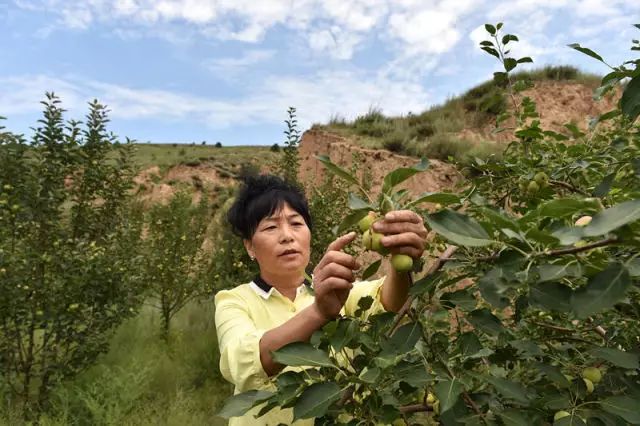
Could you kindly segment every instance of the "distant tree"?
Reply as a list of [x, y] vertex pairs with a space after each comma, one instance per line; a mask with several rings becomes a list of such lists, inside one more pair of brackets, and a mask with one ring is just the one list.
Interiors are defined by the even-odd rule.
[[201, 143], [201, 145], [206, 145], [206, 141], [203, 140]]
[[279, 143], [275, 143], [270, 147], [270, 151], [275, 152], [280, 152], [280, 148], [278, 144]]
[[219, 142], [216, 142], [215, 146], [216, 148], [220, 148], [222, 147], [222, 143], [218, 141]]
[[284, 133], [286, 135], [286, 139], [284, 143], [283, 154], [280, 160], [279, 160], [277, 169], [280, 175], [288, 182], [300, 185], [298, 178], [298, 172], [300, 167], [300, 163], [298, 155], [298, 148], [300, 140], [300, 134], [297, 127], [296, 110], [294, 107], [290, 107], [287, 112], [288, 118], [285, 122], [287, 127]]

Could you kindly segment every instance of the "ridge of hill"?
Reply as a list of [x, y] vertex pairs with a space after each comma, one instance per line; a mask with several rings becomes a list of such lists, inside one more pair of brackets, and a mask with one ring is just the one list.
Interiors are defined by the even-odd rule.
[[[462, 163], [472, 156], [483, 157], [501, 152], [506, 142], [513, 140], [513, 122], [506, 122], [501, 125], [512, 130], [495, 133], [496, 117], [503, 112], [512, 110], [512, 102], [497, 83], [490, 80], [471, 89], [459, 96], [450, 99], [421, 113], [397, 117], [387, 117], [380, 110], [372, 108], [365, 114], [350, 122], [339, 118], [334, 118], [324, 125], [314, 125], [313, 129], [333, 133], [346, 138], [352, 143], [370, 149], [383, 149], [405, 155], [446, 160], [452, 158]], [[598, 102], [593, 99], [593, 91], [600, 83], [600, 76], [584, 73], [571, 66], [556, 66], [514, 74], [515, 80], [527, 80], [533, 83], [533, 87], [515, 96], [516, 102], [526, 95], [536, 102], [542, 127], [561, 133], [568, 133], [563, 124], [570, 123], [584, 130], [588, 125], [585, 117], [596, 116], [614, 108], [617, 97], [609, 96]]]

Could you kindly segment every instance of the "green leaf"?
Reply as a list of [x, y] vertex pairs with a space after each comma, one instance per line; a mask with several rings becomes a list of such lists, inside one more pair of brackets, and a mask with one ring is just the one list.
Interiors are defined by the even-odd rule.
[[336, 330], [333, 334], [330, 339], [330, 343], [334, 350], [337, 352], [341, 351], [344, 347], [348, 346], [351, 341], [357, 336], [358, 327], [356, 321], [346, 318], [344, 318], [339, 320]]
[[487, 245], [492, 243], [489, 236], [481, 225], [473, 219], [460, 213], [449, 210], [442, 210], [438, 212], [427, 216], [426, 220], [430, 228], [437, 233], [457, 244], [464, 246], [478, 247]]
[[569, 312], [571, 309], [571, 304], [572, 292], [571, 288], [563, 284], [553, 282], [536, 284], [530, 287], [530, 304], [547, 310], [551, 310], [559, 312]]
[[529, 340], [513, 340], [508, 343], [524, 355], [524, 357], [530, 357], [543, 356], [544, 354], [540, 348], [539, 345]]
[[627, 263], [627, 267], [629, 271], [631, 277], [640, 277], [640, 258], [636, 258], [631, 261], [631, 262]]
[[506, 426], [530, 426], [530, 419], [525, 416], [520, 410], [513, 409], [509, 409], [502, 412], [499, 412], [498, 415], [502, 420]]
[[532, 58], [528, 57], [521, 57], [523, 58], [519, 58], [517, 62], [520, 63], [533, 63], [533, 62]]
[[440, 298], [440, 302], [446, 309], [450, 309], [456, 306], [466, 311], [470, 311], [476, 308], [477, 302], [476, 298], [466, 289], [463, 289], [452, 292], [447, 292], [443, 294]]
[[561, 218], [573, 215], [586, 210], [597, 210], [599, 205], [597, 201], [598, 200], [590, 199], [561, 198], [563, 199], [557, 199], [547, 202], [538, 208], [538, 217], [546, 217]]
[[354, 185], [359, 186], [358, 180], [348, 172], [339, 166], [333, 163], [327, 155], [320, 155], [315, 157], [318, 160], [322, 163], [325, 168], [326, 168], [335, 175], [341, 178], [349, 183]]
[[428, 373], [424, 365], [420, 362], [413, 363], [406, 361], [402, 361], [393, 368], [392, 372], [395, 380], [404, 382], [416, 388], [424, 387], [428, 383], [434, 379], [432, 375]]
[[583, 421], [581, 417], [576, 414], [575, 412], [571, 412], [570, 415], [562, 418], [557, 421], [554, 421], [553, 425], [556, 426], [587, 426], [587, 424]]
[[456, 343], [459, 352], [463, 359], [471, 357], [481, 351], [483, 347], [478, 337], [472, 332], [467, 332], [460, 335], [457, 340]]
[[435, 395], [440, 402], [440, 411], [443, 413], [453, 407], [457, 401], [460, 395], [464, 390], [464, 388], [460, 381], [456, 378], [440, 382], [434, 386]]
[[420, 163], [412, 167], [406, 168], [399, 168], [393, 171], [386, 175], [383, 182], [382, 192], [387, 195], [395, 186], [401, 183], [407, 179], [420, 172], [424, 171], [428, 168], [429, 164], [428, 160], [426, 158], [422, 158]]
[[633, 122], [640, 114], [640, 76], [636, 76], [630, 80], [625, 89], [620, 100], [620, 106], [623, 113]]
[[409, 295], [420, 295], [431, 291], [434, 287], [440, 277], [442, 277], [442, 273], [438, 272], [436, 273], [427, 275], [415, 282], [409, 290]]
[[422, 336], [422, 325], [418, 322], [405, 324], [398, 328], [388, 341], [380, 343], [383, 348], [381, 355], [383, 356], [393, 354], [404, 354], [413, 350], [417, 342]]
[[603, 178], [602, 182], [596, 186], [592, 194], [595, 197], [602, 197], [606, 196], [609, 192], [616, 176], [617, 172], [613, 172]]
[[348, 193], [348, 207], [353, 210], [358, 210], [365, 209], [374, 210], [374, 208], [371, 204], [352, 193]]
[[363, 382], [372, 384], [376, 382], [379, 377], [381, 373], [381, 369], [377, 367], [370, 368], [366, 367], [365, 367], [359, 376], [360, 380], [364, 381]]
[[603, 63], [605, 63], [602, 57], [592, 50], [581, 46], [577, 43], [572, 43], [574, 44], [569, 44], [568, 47], [570, 47], [580, 52], [598, 60]]
[[640, 404], [640, 401], [628, 396], [617, 396], [615, 397], [610, 397], [600, 402], [600, 406], [606, 411], [621, 417], [626, 421], [632, 424], [640, 424], [640, 410], [637, 409]]
[[314, 348], [311, 344], [304, 342], [293, 342], [277, 350], [272, 352], [273, 360], [277, 363], [289, 366], [304, 366], [327, 367], [336, 368], [327, 354], [319, 349]]
[[507, 398], [512, 399], [523, 404], [527, 404], [529, 400], [526, 389], [522, 384], [505, 379], [497, 377], [491, 376], [482, 376], [490, 383], [495, 387], [497, 391]]
[[382, 260], [380, 259], [370, 264], [364, 271], [362, 277], [362, 281], [366, 280], [375, 274], [378, 270], [381, 264]]
[[626, 352], [616, 349], [599, 347], [593, 349], [590, 351], [591, 355], [597, 358], [603, 359], [617, 366], [627, 369], [637, 369], [640, 365], [640, 356], [635, 353]]
[[519, 232], [520, 228], [516, 221], [510, 217], [504, 212], [495, 210], [487, 207], [479, 208], [479, 210], [482, 214], [490, 223], [492, 225], [497, 228], [504, 228], [511, 229]]
[[640, 219], [640, 199], [628, 201], [618, 204], [595, 215], [590, 223], [584, 229], [584, 236], [597, 236], [606, 234], [622, 226], [633, 222]]
[[541, 363], [536, 363], [535, 367], [539, 370], [550, 380], [555, 383], [559, 386], [565, 388], [569, 387], [571, 383], [567, 379], [562, 372], [559, 367], [547, 364]]
[[330, 405], [340, 398], [342, 391], [340, 387], [335, 382], [325, 382], [321, 383], [315, 383], [305, 389], [296, 403], [293, 409], [294, 416], [294, 420], [319, 417], [325, 415]]
[[508, 72], [512, 70], [517, 66], [517, 62], [515, 59], [511, 58], [505, 58], [503, 64], [506, 71]]
[[422, 194], [416, 199], [408, 203], [405, 207], [410, 207], [421, 204], [426, 202], [433, 203], [438, 203], [444, 205], [455, 204], [460, 202], [461, 198], [459, 195], [454, 194], [450, 193], [436, 192], [427, 192]]
[[468, 317], [469, 322], [476, 328], [490, 335], [497, 335], [504, 330], [504, 328], [500, 320], [490, 312], [488, 308], [483, 308], [471, 312]]
[[340, 234], [349, 228], [355, 225], [363, 218], [368, 215], [370, 209], [364, 209], [362, 210], [357, 210], [345, 217], [336, 230], [338, 234]]
[[495, 266], [478, 280], [478, 286], [483, 297], [493, 306], [500, 309], [506, 308], [509, 304], [509, 298], [503, 294], [509, 289], [509, 286], [513, 278], [513, 274], [501, 266]]
[[589, 279], [586, 285], [576, 290], [571, 299], [571, 308], [578, 318], [585, 318], [589, 316], [611, 307], [620, 301], [624, 296], [631, 283], [629, 272], [622, 264], [616, 263], [612, 263], [604, 270]]
[[582, 268], [580, 264], [576, 263], [572, 263], [568, 264], [544, 264], [537, 267], [537, 271], [540, 277], [537, 283], [560, 280], [566, 276], [577, 277], [582, 276]]
[[[496, 29], [494, 25], [490, 24], [485, 24], [484, 26], [486, 30], [489, 34], [494, 35], [496, 34]], [[442, 410], [445, 411], [447, 410]]]
[[497, 58], [500, 59], [500, 57], [498, 52], [496, 49], [486, 46], [481, 47], [481, 49], [488, 53]]
[[241, 393], [228, 398], [225, 402], [223, 407], [217, 414], [217, 415], [226, 419], [243, 415], [257, 404], [271, 397], [274, 393], [261, 390], [252, 390], [247, 392]]
[[505, 45], [509, 43], [511, 41], [519, 41], [518, 37], [514, 35], [510, 34], [507, 34], [503, 36], [502, 40], [502, 44]]

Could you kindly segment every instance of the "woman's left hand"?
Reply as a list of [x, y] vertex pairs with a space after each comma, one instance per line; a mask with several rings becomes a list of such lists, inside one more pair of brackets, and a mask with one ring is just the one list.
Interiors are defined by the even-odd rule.
[[415, 259], [421, 257], [424, 252], [427, 234], [427, 230], [424, 225], [423, 220], [417, 213], [409, 210], [399, 210], [388, 212], [382, 219], [377, 221], [372, 225], [372, 229], [378, 233], [385, 234], [380, 243], [394, 254], [405, 254]]

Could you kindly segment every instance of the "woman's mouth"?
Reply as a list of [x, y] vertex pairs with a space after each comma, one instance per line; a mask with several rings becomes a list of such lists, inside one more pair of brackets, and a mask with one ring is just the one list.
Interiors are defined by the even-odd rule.
[[283, 257], [291, 257], [295, 255], [299, 254], [299, 252], [295, 250], [286, 250], [278, 256]]

